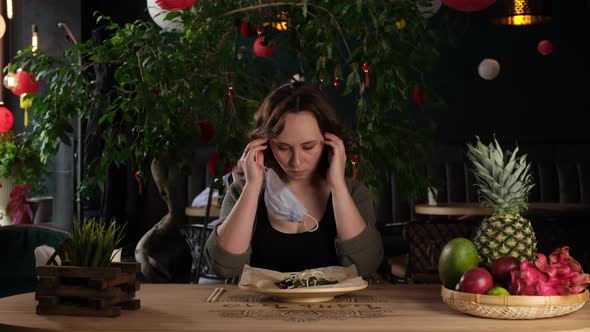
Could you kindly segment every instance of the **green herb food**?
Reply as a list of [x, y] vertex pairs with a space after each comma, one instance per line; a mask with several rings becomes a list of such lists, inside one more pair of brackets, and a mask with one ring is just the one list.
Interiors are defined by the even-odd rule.
[[339, 283], [335, 280], [328, 280], [324, 272], [311, 270], [306, 270], [306, 271], [294, 273], [289, 273], [286, 278], [279, 282], [275, 283], [279, 288], [284, 289], [291, 289], [305, 287], [309, 287], [325, 285], [329, 285]]

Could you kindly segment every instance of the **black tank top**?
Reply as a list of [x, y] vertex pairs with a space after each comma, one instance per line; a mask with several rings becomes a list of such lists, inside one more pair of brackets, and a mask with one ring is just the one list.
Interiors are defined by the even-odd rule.
[[269, 220], [266, 206], [262, 194], [258, 204], [255, 229], [251, 243], [252, 252], [250, 266], [284, 272], [295, 272], [315, 268], [338, 265], [338, 260], [335, 247], [336, 227], [332, 204], [331, 194], [324, 214], [316, 231], [293, 234], [282, 233], [273, 228]]

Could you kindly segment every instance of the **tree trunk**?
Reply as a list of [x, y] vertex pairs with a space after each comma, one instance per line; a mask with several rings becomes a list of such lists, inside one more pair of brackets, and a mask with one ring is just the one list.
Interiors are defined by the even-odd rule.
[[135, 254], [136, 261], [141, 264], [142, 271], [147, 281], [157, 283], [188, 282], [190, 278], [191, 260], [189, 249], [181, 233], [184, 219], [184, 200], [177, 190], [173, 190], [173, 183], [180, 179], [181, 173], [177, 167], [158, 161], [153, 161], [151, 165], [151, 172], [160, 193], [168, 208], [168, 213], [141, 238], [136, 247]]

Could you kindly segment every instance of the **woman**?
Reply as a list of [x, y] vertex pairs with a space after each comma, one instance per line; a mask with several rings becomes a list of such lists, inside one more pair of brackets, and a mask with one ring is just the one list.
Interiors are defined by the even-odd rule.
[[369, 192], [363, 184], [344, 177], [346, 157], [344, 143], [340, 138], [344, 133], [333, 106], [322, 92], [301, 82], [296, 82], [279, 87], [265, 99], [255, 114], [255, 127], [250, 135], [253, 140], [247, 145], [236, 168], [239, 179], [234, 182], [226, 194], [220, 213], [221, 223], [207, 240], [205, 254], [212, 269], [217, 275], [227, 278], [239, 276], [245, 264], [257, 267], [286, 272], [292, 272], [333, 265], [355, 265], [362, 276], [369, 276], [375, 272], [382, 260], [383, 250], [380, 236], [375, 227], [374, 206]]

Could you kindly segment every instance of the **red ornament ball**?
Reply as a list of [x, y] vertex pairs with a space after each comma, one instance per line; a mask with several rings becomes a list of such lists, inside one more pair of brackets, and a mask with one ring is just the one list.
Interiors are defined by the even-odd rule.
[[265, 38], [264, 36], [259, 36], [255, 41], [253, 47], [253, 51], [256, 56], [264, 58], [268, 58], [272, 56], [274, 54], [276, 47], [277, 46], [273, 43], [267, 46], [263, 45]]
[[480, 11], [494, 4], [496, 0], [441, 0], [445, 5], [455, 10], [463, 12], [475, 12]]
[[217, 160], [219, 155], [219, 151], [215, 151], [209, 157], [207, 165], [209, 172], [215, 176], [222, 176], [232, 171], [233, 167], [229, 160], [226, 160], [223, 170], [219, 169], [217, 165]]
[[14, 123], [14, 119], [13, 115], [9, 109], [3, 106], [0, 106], [0, 133], [4, 133], [11, 129]]
[[35, 93], [39, 90], [40, 86], [40, 82], [35, 78], [33, 74], [19, 68], [15, 75], [15, 87], [11, 90], [15, 95], [20, 96], [27, 93]]
[[552, 52], [553, 54], [554, 46], [550, 40], [542, 40], [542, 41], [538, 43], [537, 48], [538, 51], [541, 55], [546, 56], [551, 54]]
[[425, 104], [427, 101], [427, 97], [425, 92], [420, 87], [416, 87], [412, 92], [411, 97], [413, 101], [415, 104], [420, 106]]
[[335, 78], [332, 82], [332, 83], [334, 87], [338, 87], [342, 86], [342, 79], [338, 78]]
[[240, 34], [245, 37], [249, 38], [254, 36], [257, 35], [257, 29], [255, 25], [245, 20], [241, 22], [240, 30]]
[[171, 11], [183, 10], [192, 6], [196, 3], [196, 0], [155, 0], [155, 2], [158, 6], [164, 10]]
[[213, 137], [214, 135], [214, 127], [212, 122], [208, 120], [201, 120], [203, 121], [198, 121], [198, 125], [200, 130], [199, 143], [204, 144], [208, 143]]

